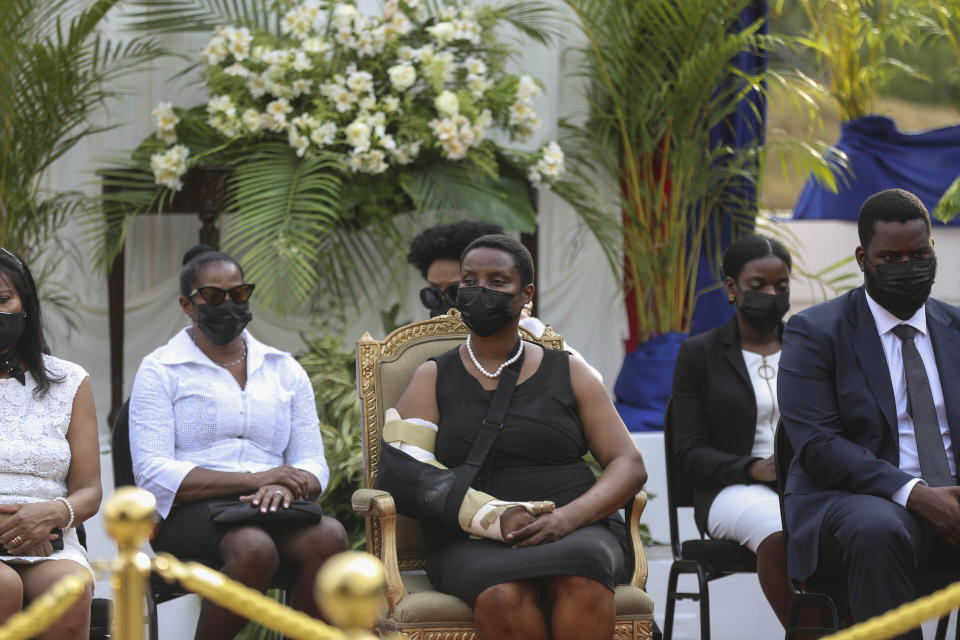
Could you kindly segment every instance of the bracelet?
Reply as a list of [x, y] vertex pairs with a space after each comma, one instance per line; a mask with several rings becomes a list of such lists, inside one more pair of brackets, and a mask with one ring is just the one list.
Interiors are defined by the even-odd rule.
[[63, 497], [56, 497], [55, 500], [60, 501], [65, 504], [69, 512], [69, 519], [67, 523], [62, 529], [70, 529], [74, 523], [75, 517], [75, 513], [73, 508], [71, 504], [67, 498]]

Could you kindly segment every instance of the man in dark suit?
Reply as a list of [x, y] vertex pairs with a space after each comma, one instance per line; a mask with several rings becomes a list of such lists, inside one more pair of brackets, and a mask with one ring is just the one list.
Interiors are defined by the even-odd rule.
[[[919, 198], [904, 190], [887, 190], [870, 197], [861, 208], [858, 226], [860, 242], [855, 255], [866, 285], [793, 316], [785, 327], [777, 391], [783, 423], [796, 454], [790, 466], [785, 493], [789, 572], [799, 580], [833, 568], [846, 576], [853, 617], [860, 622], [915, 598], [917, 573], [932, 568], [960, 572], [960, 488], [956, 484], [960, 440], [960, 309], [928, 297], [937, 270], [929, 216]], [[919, 630], [903, 637], [921, 639]]]

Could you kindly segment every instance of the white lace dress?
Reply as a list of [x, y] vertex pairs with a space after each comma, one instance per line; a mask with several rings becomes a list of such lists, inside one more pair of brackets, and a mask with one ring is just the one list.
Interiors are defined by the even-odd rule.
[[[47, 394], [39, 400], [32, 395], [37, 381], [27, 372], [25, 386], [12, 378], [0, 380], [0, 504], [18, 504], [48, 501], [67, 495], [67, 477], [71, 461], [71, 452], [66, 436], [71, 418], [73, 402], [80, 384], [89, 374], [79, 365], [51, 356], [44, 356], [44, 362], [53, 376], [63, 378], [62, 382], [52, 384]], [[71, 560], [89, 568], [85, 552], [79, 542], [75, 528], [64, 531], [64, 549], [46, 557], [20, 556], [0, 556], [0, 560], [9, 563], [33, 563], [48, 560]]]

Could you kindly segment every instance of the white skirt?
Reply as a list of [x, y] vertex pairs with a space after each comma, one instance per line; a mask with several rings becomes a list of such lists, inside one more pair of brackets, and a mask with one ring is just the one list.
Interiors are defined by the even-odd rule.
[[84, 567], [93, 573], [86, 556], [85, 550], [80, 544], [75, 528], [70, 528], [65, 531], [63, 536], [64, 548], [58, 551], [54, 551], [50, 556], [4, 556], [0, 557], [0, 561], [10, 564], [34, 564], [51, 560], [70, 560]]
[[779, 501], [777, 493], [765, 485], [759, 484], [727, 486], [718, 493], [711, 505], [707, 521], [709, 535], [715, 539], [732, 540], [748, 548], [755, 553], [762, 542], [769, 536], [782, 530], [782, 525], [779, 508]]

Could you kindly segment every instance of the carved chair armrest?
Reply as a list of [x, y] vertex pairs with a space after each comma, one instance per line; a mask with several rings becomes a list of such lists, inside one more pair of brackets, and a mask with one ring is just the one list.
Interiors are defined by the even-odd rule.
[[[396, 510], [394, 500], [388, 492], [375, 489], [359, 489], [353, 493], [351, 501], [354, 512], [372, 520], [376, 520], [379, 525], [380, 543], [380, 559], [384, 566], [386, 575], [386, 594], [391, 614], [406, 592], [399, 570], [397, 553]], [[374, 527], [367, 526], [368, 536], [374, 533]], [[372, 525], [373, 521], [368, 521], [368, 525]]]
[[633, 572], [631, 578], [631, 584], [645, 590], [648, 574], [648, 566], [645, 551], [641, 539], [639, 527], [641, 515], [645, 508], [648, 498], [646, 491], [641, 491], [634, 496], [632, 507], [629, 512], [629, 521], [627, 525], [628, 539], [633, 556]]

